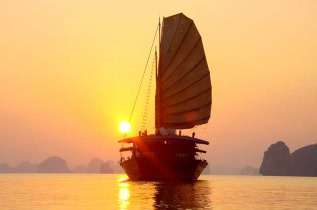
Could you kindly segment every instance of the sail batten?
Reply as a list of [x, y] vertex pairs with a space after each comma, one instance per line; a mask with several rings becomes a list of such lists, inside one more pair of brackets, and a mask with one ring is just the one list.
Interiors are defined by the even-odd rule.
[[[181, 16], [179, 16], [178, 23], [177, 22], [176, 30], [175, 30], [172, 38], [172, 42], [173, 42], [176, 32], [178, 28], [180, 22]], [[168, 53], [169, 53], [171, 45], [169, 45], [167, 50], [166, 53], [165, 57], [167, 57]]]
[[[186, 31], [185, 35], [184, 36], [181, 40], [175, 51], [175, 52], [171, 58], [168, 62], [169, 63], [165, 64], [164, 69], [168, 70], [169, 66], [170, 66], [171, 62], [177, 54], [178, 50], [179, 50], [181, 45], [185, 39], [192, 25], [193, 21], [191, 21], [189, 26], [187, 30]], [[183, 59], [183, 60], [184, 61], [186, 58]]]
[[201, 37], [193, 21], [181, 13], [163, 19], [162, 36], [160, 46], [160, 54], [157, 80], [156, 101], [156, 127], [162, 127], [178, 129], [189, 128], [202, 124], [207, 123], [210, 117], [211, 103], [212, 105], [210, 74], [203, 46]]
[[171, 107], [173, 106], [180, 105], [186, 102], [196, 98], [202, 95], [207, 93], [210, 94], [211, 88], [206, 89], [208, 90], [203, 91], [203, 92], [196, 95], [190, 97], [178, 102], [172, 101], [175, 103], [169, 104], [168, 103], [163, 106], [165, 108]]
[[211, 105], [211, 101], [210, 103], [206, 104], [202, 107], [201, 106], [199, 107], [189, 109], [183, 110], [185, 111], [172, 112], [168, 112], [165, 114], [176, 115], [180, 115], [185, 113], [197, 111], [206, 107], [210, 107], [208, 106]]
[[193, 127], [197, 125], [199, 125], [206, 124], [209, 120], [210, 117], [206, 117], [208, 118], [203, 118], [198, 120], [190, 121], [186, 121], [186, 123], [182, 122], [170, 122], [172, 123], [166, 122], [164, 125], [169, 128], [174, 128], [174, 127], [178, 129], [188, 129], [188, 125], [191, 124], [196, 124]]
[[198, 63], [186, 72], [175, 81], [168, 86], [169, 87], [164, 88], [163, 92], [164, 91], [167, 91], [169, 89], [178, 82], [194, 70], [195, 70], [195, 67], [196, 69], [198, 65], [202, 62], [204, 58], [202, 58]]
[[[175, 69], [179, 68], [180, 65], [183, 64], [183, 63], [195, 48], [199, 42], [201, 40], [199, 39], [194, 46], [184, 58], [173, 68]], [[162, 79], [163, 82], [169, 79], [170, 76], [174, 73], [176, 72], [174, 71], [169, 74], [164, 74], [166, 75], [165, 78]]]
[[209, 73], [206, 73], [206, 74], [199, 78], [195, 80], [191, 83], [190, 84], [186, 84], [186, 86], [183, 86], [182, 89], [181, 89], [176, 92], [171, 93], [173, 94], [166, 94], [164, 98], [163, 96], [163, 99], [167, 99], [173, 97], [179, 93], [180, 93], [191, 87], [199, 82], [203, 79], [209, 76]]

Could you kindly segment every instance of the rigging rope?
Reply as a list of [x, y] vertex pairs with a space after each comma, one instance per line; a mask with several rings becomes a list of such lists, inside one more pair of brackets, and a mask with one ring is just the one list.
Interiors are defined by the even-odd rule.
[[129, 124], [131, 120], [133, 115], [134, 111], [137, 101], [140, 91], [144, 78], [145, 73], [147, 68], [150, 56], [152, 52], [153, 47], [156, 37], [159, 27], [160, 26], [157, 26], [155, 34], [151, 47], [150, 52], [148, 56], [146, 64], [142, 77], [140, 85], [137, 93], [136, 98], [134, 102], [134, 103], [131, 113], [129, 120]]
[[148, 113], [149, 105], [149, 101], [151, 94], [152, 82], [154, 69], [155, 63], [155, 57], [153, 60], [151, 69], [149, 79], [148, 86], [146, 94], [145, 102], [144, 107], [143, 117], [142, 119], [141, 130], [145, 131], [145, 128], [147, 123]]

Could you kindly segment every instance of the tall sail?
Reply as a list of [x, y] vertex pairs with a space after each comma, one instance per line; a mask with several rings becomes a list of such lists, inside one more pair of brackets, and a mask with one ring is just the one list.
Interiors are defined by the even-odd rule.
[[211, 95], [212, 87], [211, 88], [210, 74], [204, 51], [201, 37], [193, 21], [181, 13], [163, 19], [162, 36], [160, 45], [159, 66], [157, 76], [156, 99], [156, 128], [161, 127], [179, 129], [191, 128], [198, 125], [207, 123], [210, 117], [212, 99]]

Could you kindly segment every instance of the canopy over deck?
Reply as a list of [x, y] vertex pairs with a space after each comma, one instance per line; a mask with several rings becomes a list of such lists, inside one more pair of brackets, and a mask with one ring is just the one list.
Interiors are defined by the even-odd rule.
[[210, 142], [199, 139], [191, 137], [185, 136], [179, 136], [175, 135], [167, 136], [149, 135], [147, 136], [140, 136], [128, 138], [121, 140], [117, 141], [120, 143], [137, 143], [141, 141], [144, 142], [153, 142], [164, 141], [168, 141], [190, 143], [202, 144], [209, 145], [209, 143]]
[[198, 149], [195, 149], [196, 152], [205, 153], [206, 153], [206, 151]]
[[123, 148], [122, 148], [118, 151], [122, 152], [127, 151], [131, 151], [135, 149], [132, 147], [125, 147]]

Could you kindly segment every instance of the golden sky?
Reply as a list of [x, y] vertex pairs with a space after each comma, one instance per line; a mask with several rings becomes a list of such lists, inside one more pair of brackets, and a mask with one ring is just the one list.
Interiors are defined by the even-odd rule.
[[[292, 151], [306, 145], [316, 143], [317, 129], [317, 0], [277, 0], [255, 1], [248, 0], [190, 1], [133, 1], [71, 0], [23, 1], [2, 0], [0, 6], [0, 162], [5, 162], [14, 165], [26, 159], [36, 163], [51, 155], [57, 155], [66, 159], [71, 166], [81, 163], [86, 164], [90, 158], [97, 156], [106, 159], [117, 159], [119, 155], [117, 141], [124, 136], [117, 130], [120, 122], [129, 118], [159, 17], [172, 15], [181, 12], [193, 19], [202, 36], [208, 63], [211, 71], [213, 90], [212, 116], [207, 126], [201, 126], [195, 130], [197, 137], [210, 141], [207, 157], [214, 165], [242, 166], [247, 165], [260, 166], [264, 151], [271, 144], [280, 140], [285, 141]], [[143, 106], [144, 90], [133, 118], [131, 135], [137, 134]], [[148, 129], [153, 127], [153, 113], [150, 114]], [[154, 109], [152, 102], [150, 110]], [[147, 79], [143, 90], [147, 86]]]

